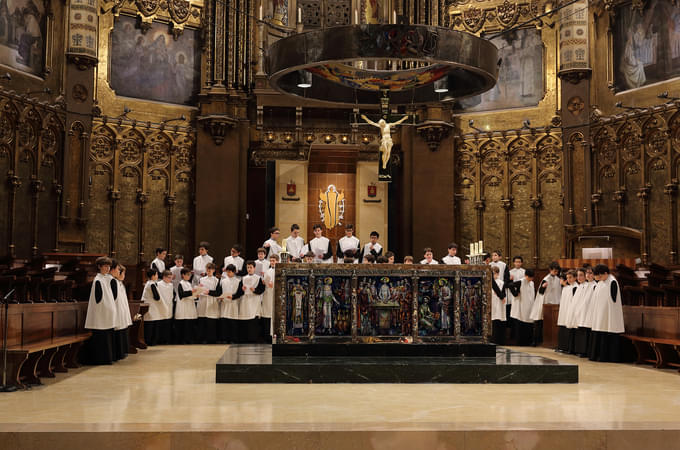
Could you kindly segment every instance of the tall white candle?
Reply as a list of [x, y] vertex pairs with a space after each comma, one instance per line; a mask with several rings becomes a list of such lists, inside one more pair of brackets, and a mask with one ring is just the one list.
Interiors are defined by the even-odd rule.
[[355, 24], [359, 24], [358, 10], [355, 9], [354, 12], [355, 20]]
[[479, 248], [478, 247], [479, 253], [480, 255], [483, 251], [483, 242], [481, 239], [478, 244]]
[[263, 19], [263, 7], [261, 4], [259, 7], [259, 20], [262, 21]]
[[471, 255], [473, 256], [477, 254], [477, 243], [475, 242], [474, 241], [471, 245]]
[[393, 24], [396, 24], [397, 22], [397, 15], [396, 10], [393, 10]]
[[302, 8], [298, 8], [297, 11], [297, 16], [298, 18], [297, 23], [302, 23]]

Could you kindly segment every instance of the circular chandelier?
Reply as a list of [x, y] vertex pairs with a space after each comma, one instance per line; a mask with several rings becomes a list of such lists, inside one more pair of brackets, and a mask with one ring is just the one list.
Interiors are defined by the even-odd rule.
[[271, 86], [281, 93], [333, 104], [374, 106], [387, 96], [391, 105], [423, 104], [454, 100], [483, 93], [493, 87], [497, 80], [499, 63], [497, 48], [490, 42], [468, 33], [428, 25], [380, 24], [364, 24], [328, 28], [295, 34], [277, 41], [268, 48], [267, 69]]

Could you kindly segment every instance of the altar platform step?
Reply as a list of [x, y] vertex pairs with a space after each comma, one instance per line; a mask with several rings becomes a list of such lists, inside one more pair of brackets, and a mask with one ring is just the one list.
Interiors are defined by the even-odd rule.
[[[341, 355], [309, 356], [273, 355], [272, 345], [231, 345], [216, 363], [216, 383], [472, 383], [497, 383], [506, 384], [529, 383], [578, 383], [578, 365], [498, 347], [494, 356], [348, 356]], [[418, 344], [393, 344], [404, 348], [411, 346], [418, 348]], [[276, 353], [281, 351], [277, 345]], [[292, 348], [284, 352], [293, 352]]]

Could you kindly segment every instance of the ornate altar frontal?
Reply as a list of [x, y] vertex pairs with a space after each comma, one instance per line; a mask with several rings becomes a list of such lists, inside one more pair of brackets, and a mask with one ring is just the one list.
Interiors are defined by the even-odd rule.
[[275, 294], [275, 332], [278, 344], [309, 342], [320, 343], [371, 343], [392, 342], [415, 343], [438, 343], [475, 342], [487, 344], [491, 329], [491, 272], [487, 266], [406, 265], [314, 264], [277, 264]]

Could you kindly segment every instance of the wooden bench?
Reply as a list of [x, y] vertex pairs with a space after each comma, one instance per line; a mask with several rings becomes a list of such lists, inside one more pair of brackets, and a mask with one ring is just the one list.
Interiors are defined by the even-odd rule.
[[56, 338], [8, 347], [7, 384], [16, 386], [20, 388], [24, 388], [30, 385], [37, 385], [42, 384], [39, 378], [55, 378], [55, 372], [67, 372], [69, 368], [78, 368], [78, 354], [83, 343], [91, 337], [91, 333], [87, 332], [70, 336], [56, 337]]
[[637, 352], [637, 359], [636, 363], [640, 364], [649, 363], [653, 364], [657, 368], [662, 368], [670, 366], [680, 369], [680, 339], [675, 339], [648, 337], [626, 334], [624, 336], [632, 342]]

